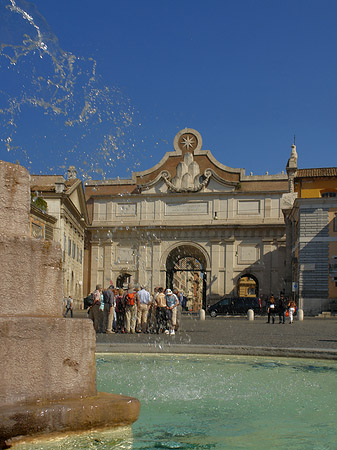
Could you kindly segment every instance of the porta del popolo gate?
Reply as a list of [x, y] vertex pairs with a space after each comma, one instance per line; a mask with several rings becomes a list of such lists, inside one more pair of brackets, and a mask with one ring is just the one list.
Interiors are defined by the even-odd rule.
[[265, 296], [271, 293], [277, 294], [286, 288], [285, 259], [286, 236], [284, 220], [281, 208], [281, 197], [288, 192], [288, 176], [284, 173], [273, 175], [246, 175], [243, 168], [232, 168], [217, 161], [209, 150], [202, 150], [202, 136], [195, 130], [188, 128], [179, 132], [174, 138], [173, 151], [167, 152], [155, 166], [145, 171], [133, 173], [131, 179], [85, 182], [85, 189], [88, 209], [91, 222], [87, 238], [86, 256], [89, 268], [84, 281], [84, 291], [91, 292], [97, 283], [107, 286], [111, 280], [116, 284], [123, 280], [146, 285], [152, 292], [155, 286], [174, 287], [183, 290], [186, 297], [190, 297], [190, 309], [211, 304], [224, 295], [238, 295], [240, 290]]

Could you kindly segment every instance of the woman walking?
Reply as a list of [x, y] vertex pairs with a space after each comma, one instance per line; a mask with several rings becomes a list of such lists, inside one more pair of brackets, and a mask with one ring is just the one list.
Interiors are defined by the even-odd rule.
[[294, 312], [295, 314], [296, 309], [296, 305], [295, 301], [290, 301], [288, 305], [288, 309], [290, 322], [288, 323], [292, 324], [293, 322]]

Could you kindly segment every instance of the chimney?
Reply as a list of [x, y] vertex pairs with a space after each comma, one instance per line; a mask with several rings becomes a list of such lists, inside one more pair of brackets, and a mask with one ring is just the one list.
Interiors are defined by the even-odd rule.
[[64, 182], [55, 182], [55, 192], [59, 194], [64, 192], [65, 188], [65, 186]]

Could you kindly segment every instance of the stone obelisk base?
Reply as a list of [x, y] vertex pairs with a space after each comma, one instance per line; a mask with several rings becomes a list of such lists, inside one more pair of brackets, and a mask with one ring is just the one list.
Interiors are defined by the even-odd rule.
[[62, 315], [63, 285], [61, 247], [57, 242], [35, 239], [30, 236], [30, 174], [23, 167], [0, 161], [0, 296], [1, 300], [0, 321], [0, 348], [1, 362], [0, 385], [0, 449], [5, 448], [13, 439], [61, 432], [73, 432], [129, 425], [137, 419], [141, 407], [137, 399], [105, 393], [97, 393], [96, 384], [95, 350], [96, 338], [91, 320], [65, 319]]

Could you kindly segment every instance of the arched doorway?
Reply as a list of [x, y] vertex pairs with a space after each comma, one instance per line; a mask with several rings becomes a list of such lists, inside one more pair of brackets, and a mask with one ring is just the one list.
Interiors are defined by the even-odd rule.
[[256, 277], [250, 274], [244, 274], [238, 279], [237, 286], [237, 293], [239, 297], [258, 297], [259, 295], [259, 286], [258, 281]]
[[191, 311], [195, 312], [202, 308], [206, 309], [206, 293], [207, 285], [206, 258], [200, 249], [192, 245], [185, 244], [174, 248], [169, 254], [166, 261], [166, 286], [171, 289], [176, 288], [186, 296], [187, 300], [187, 308]]
[[116, 284], [116, 288], [124, 288], [129, 284], [131, 279], [131, 275], [127, 273], [122, 273], [117, 277]]

